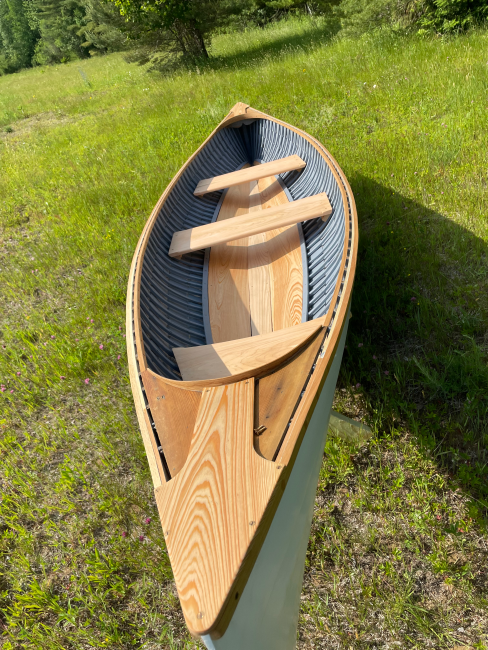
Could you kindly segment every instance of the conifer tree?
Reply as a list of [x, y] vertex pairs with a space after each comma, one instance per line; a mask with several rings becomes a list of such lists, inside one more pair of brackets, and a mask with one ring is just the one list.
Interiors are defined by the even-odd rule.
[[0, 0], [0, 71], [11, 72], [30, 65], [38, 35], [37, 29], [31, 29], [26, 10], [29, 6], [22, 0]]

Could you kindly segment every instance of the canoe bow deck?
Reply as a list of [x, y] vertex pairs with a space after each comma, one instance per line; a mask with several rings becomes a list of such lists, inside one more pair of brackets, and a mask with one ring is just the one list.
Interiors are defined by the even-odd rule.
[[[225, 633], [237, 610], [248, 581], [281, 502], [324, 384], [336, 385], [330, 373], [348, 315], [357, 252], [357, 218], [352, 192], [340, 168], [324, 147], [307, 133], [242, 104], [237, 104], [176, 175], [159, 200], [144, 229], [135, 252], [129, 279], [127, 307], [127, 340], [130, 377], [138, 419], [155, 489], [156, 499], [183, 613], [190, 631], [210, 645], [218, 638], [225, 645]], [[172, 257], [171, 242], [179, 239], [185, 242]], [[183, 231], [205, 232], [198, 243]], [[232, 219], [242, 226], [232, 231]]]

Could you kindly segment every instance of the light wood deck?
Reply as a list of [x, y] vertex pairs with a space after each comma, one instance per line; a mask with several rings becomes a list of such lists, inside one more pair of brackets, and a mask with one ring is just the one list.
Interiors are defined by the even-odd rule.
[[239, 575], [245, 585], [248, 576], [242, 572], [242, 563], [246, 560], [251, 566], [259, 548], [259, 540], [273, 514], [268, 506], [274, 490], [281, 476], [281, 469], [256, 454], [253, 448], [253, 431], [254, 380], [251, 378], [234, 384], [208, 389], [203, 393], [187, 460], [182, 470], [173, 480], [159, 487], [155, 493], [178, 593], [187, 623], [193, 633], [202, 634], [213, 626], [226, 601], [230, 601], [232, 609], [236, 605], [244, 585], [239, 583]]
[[184, 381], [206, 380], [243, 374], [256, 375], [276, 365], [295, 352], [322, 327], [323, 319], [316, 319], [295, 326], [270, 333], [232, 341], [209, 345], [172, 349]]
[[219, 176], [201, 180], [194, 191], [194, 195], [201, 196], [207, 193], [220, 190], [266, 177], [304, 168], [307, 164], [297, 155], [293, 155], [285, 158], [262, 164], [260, 167], [250, 167]]
[[174, 233], [169, 252], [169, 257], [180, 257], [184, 254], [231, 241], [320, 217], [325, 220], [332, 214], [332, 208], [326, 194], [321, 193], [286, 204], [269, 208], [261, 211], [235, 217], [231, 221], [217, 222]]

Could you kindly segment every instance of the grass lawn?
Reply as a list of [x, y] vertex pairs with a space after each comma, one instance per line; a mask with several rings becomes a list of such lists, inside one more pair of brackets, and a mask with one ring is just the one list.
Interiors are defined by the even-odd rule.
[[356, 198], [360, 223], [360, 245], [351, 324], [334, 408], [371, 424], [375, 436], [359, 449], [331, 436], [326, 447], [308, 553], [297, 648], [353, 649], [488, 647], [488, 215], [486, 126], [488, 122], [488, 31], [478, 31], [450, 40], [394, 37], [380, 34], [356, 40], [335, 39], [332, 27], [320, 22], [288, 21], [263, 29], [215, 38], [210, 64], [166, 78], [126, 63], [117, 55], [0, 77], [0, 299], [2, 318], [0, 337], [0, 646], [2, 650], [33, 649], [143, 648], [147, 650], [201, 647], [186, 631], [172, 579], [130, 391], [125, 352], [124, 323], [126, 283], [133, 249], [150, 211], [173, 175], [236, 101], [242, 101], [309, 131], [327, 146], [347, 174]]

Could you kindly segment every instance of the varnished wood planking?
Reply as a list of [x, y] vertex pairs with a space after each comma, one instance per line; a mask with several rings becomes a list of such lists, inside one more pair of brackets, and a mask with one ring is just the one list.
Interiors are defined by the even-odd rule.
[[[269, 272], [270, 276], [272, 316], [274, 331], [300, 323], [302, 319], [303, 289], [303, 268], [299, 234], [297, 225], [292, 225], [285, 228], [280, 228], [266, 233], [270, 262]], [[263, 209], [288, 204], [288, 198], [278, 181], [273, 178], [265, 178], [258, 181]]]
[[297, 403], [320, 347], [324, 335], [319, 334], [306, 347], [275, 372], [259, 380], [256, 390], [257, 396], [255, 429], [263, 425], [267, 428], [261, 435], [254, 438], [254, 447], [258, 453], [269, 460], [273, 460], [287, 425]]
[[188, 390], [169, 385], [158, 375], [149, 370], [145, 370], [141, 374], [149, 405], [170, 474], [172, 478], [180, 471], [186, 461], [194, 428], [201, 397], [201, 392]]
[[273, 367], [296, 351], [322, 327], [322, 319], [316, 319], [289, 328], [266, 334], [238, 340], [209, 345], [173, 349], [183, 380], [190, 381], [212, 379], [234, 375], [239, 376], [243, 373], [255, 375], [265, 371], [269, 367]]
[[258, 456], [254, 450], [252, 441], [254, 381], [250, 379], [235, 384], [206, 390], [203, 394], [186, 464], [175, 478], [156, 490], [156, 498], [182, 609], [189, 628], [195, 634], [203, 634], [214, 625], [230, 592], [280, 476], [280, 472], [275, 465]]
[[[270, 274], [269, 269], [270, 259], [266, 237], [266, 232], [248, 237], [248, 268], [249, 298], [251, 321], [251, 332], [252, 336], [269, 333], [273, 331], [271, 300]], [[249, 212], [257, 212], [262, 209], [260, 192], [258, 182], [254, 181], [251, 185]]]
[[307, 164], [297, 155], [293, 155], [285, 158], [269, 162], [262, 165], [258, 168], [254, 167], [244, 168], [237, 171], [199, 181], [194, 192], [195, 196], [200, 196], [210, 192], [217, 191], [244, 183], [255, 181], [266, 176], [270, 176], [304, 168]]
[[[268, 119], [294, 131], [312, 143], [319, 155], [326, 161], [337, 181], [341, 190], [346, 216], [346, 236], [349, 231], [349, 208], [352, 214], [352, 249], [348, 263], [339, 309], [335, 316], [328, 342], [328, 346], [320, 358], [305, 395], [295, 416], [292, 425], [277, 459], [277, 463], [289, 463], [286, 469], [287, 474], [291, 469], [316, 401], [334, 354], [337, 340], [344, 320], [352, 287], [357, 253], [357, 214], [353, 196], [347, 180], [331, 155], [320, 143], [311, 136], [301, 130], [240, 103], [235, 105], [229, 114], [185, 164], [172, 181], [154, 209], [141, 236], [135, 252], [128, 288], [127, 313], [127, 334], [129, 366], [134, 397], [138, 414], [143, 415], [139, 419], [144, 439], [147, 433], [151, 434], [146, 413], [142, 412], [144, 405], [137, 377], [137, 365], [132, 344], [134, 335], [136, 341], [138, 360], [142, 370], [145, 364], [144, 344], [142, 338], [140, 324], [140, 300], [139, 296], [140, 272], [148, 239], [156, 219], [170, 192], [192, 160], [205, 146], [215, 133], [233, 123], [243, 119]], [[321, 321], [328, 325], [344, 270], [345, 254], [340, 267], [340, 273], [330, 311]], [[178, 382], [174, 380], [164, 379], [169, 384], [195, 388], [202, 387], [203, 382]], [[231, 602], [220, 617], [220, 621], [229, 621], [233, 611]], [[222, 380], [209, 380], [214, 385], [235, 381], [235, 377]], [[265, 519], [273, 516], [267, 513], [272, 509], [268, 508]], [[135, 274], [136, 278], [132, 294], [132, 283]], [[153, 481], [157, 487], [156, 477], [153, 472]], [[226, 628], [221, 626], [219, 633], [223, 633]], [[134, 309], [134, 324], [132, 318], [132, 305]], [[279, 485], [285, 480], [285, 473]]]
[[[208, 287], [209, 317], [213, 342], [217, 343], [251, 336], [248, 279], [248, 238], [244, 238], [211, 247], [208, 272]], [[249, 209], [249, 201], [250, 183], [229, 188], [222, 204], [217, 220], [219, 222], [247, 213]]]
[[324, 192], [286, 204], [270, 208], [258, 212], [234, 217], [231, 222], [225, 221], [212, 223], [174, 233], [168, 255], [172, 257], [180, 257], [184, 254], [241, 238], [294, 224], [300, 221], [305, 221], [317, 218], [327, 219], [331, 214], [332, 210], [328, 197]]

